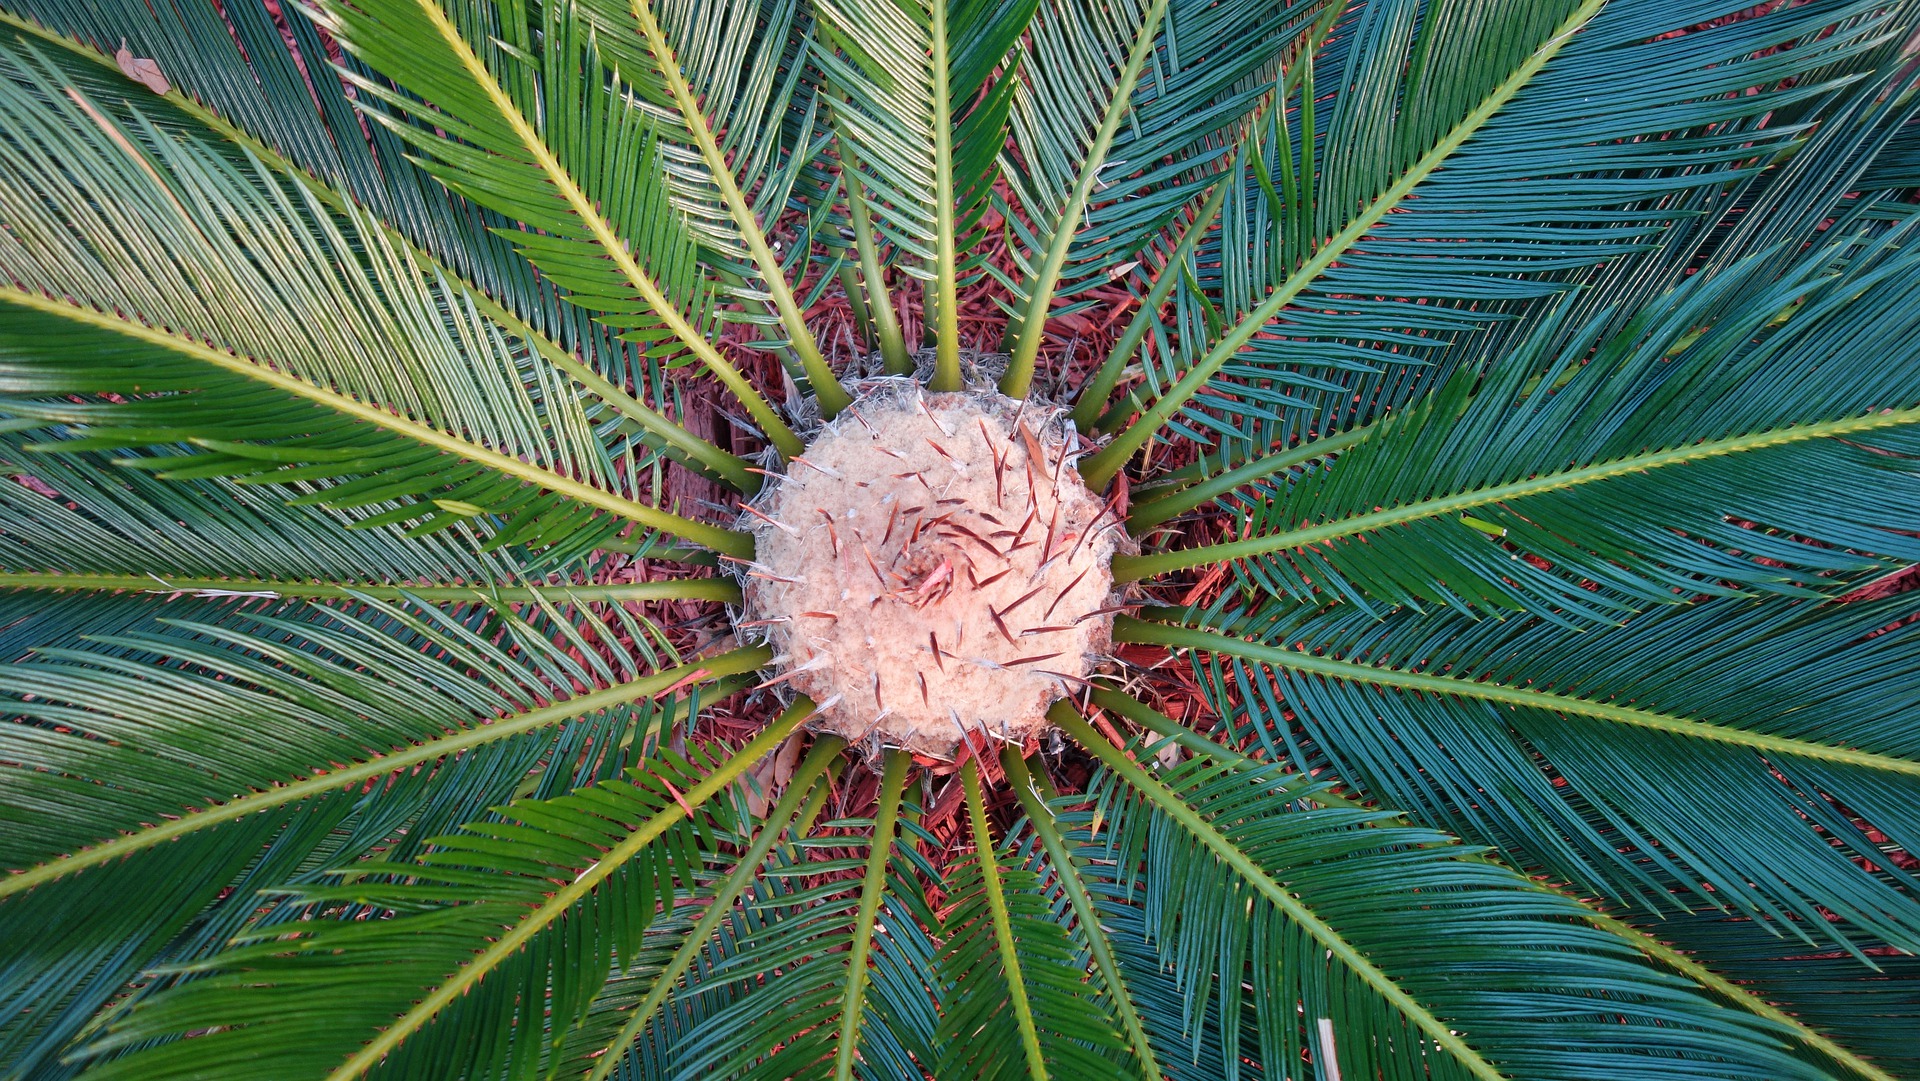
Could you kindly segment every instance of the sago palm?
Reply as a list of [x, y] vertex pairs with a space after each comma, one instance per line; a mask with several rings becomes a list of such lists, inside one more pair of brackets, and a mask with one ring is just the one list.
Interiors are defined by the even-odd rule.
[[1920, 635], [1902, 569], [1920, 556], [1920, 147], [1910, 0], [436, 0], [5, 0], [0, 37], [0, 630], [8, 713], [0, 750], [0, 1072], [18, 1079], [1019, 1078], [1920, 1078]]

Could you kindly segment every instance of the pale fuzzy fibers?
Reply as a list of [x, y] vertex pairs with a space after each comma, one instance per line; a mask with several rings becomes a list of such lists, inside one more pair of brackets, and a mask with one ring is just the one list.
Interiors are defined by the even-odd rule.
[[792, 688], [824, 704], [821, 726], [857, 740], [877, 733], [888, 744], [943, 756], [953, 752], [963, 727], [1016, 738], [1043, 723], [1044, 709], [1074, 686], [1054, 673], [1083, 677], [1110, 646], [1111, 614], [1090, 615], [1110, 605], [1110, 557], [1124, 533], [1062, 457], [1062, 426], [1031, 406], [1015, 423], [1020, 404], [995, 394], [926, 394], [916, 388], [867, 398], [822, 431], [757, 508], [781, 526], [754, 519], [757, 572], [747, 579], [747, 619], [761, 623], [783, 660], [778, 668]]

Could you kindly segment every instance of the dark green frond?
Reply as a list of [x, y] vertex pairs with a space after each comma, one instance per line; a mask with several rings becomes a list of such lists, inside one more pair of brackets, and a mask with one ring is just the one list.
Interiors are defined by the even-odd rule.
[[928, 322], [935, 328], [940, 361], [933, 384], [935, 390], [959, 390], [958, 292], [961, 283], [982, 273], [978, 242], [1005, 142], [1021, 53], [1016, 47], [1039, 0], [918, 0], [905, 6], [885, 0], [826, 0], [818, 5], [824, 48], [815, 56], [832, 94], [831, 111], [838, 140], [855, 153], [850, 171], [873, 213], [874, 229], [902, 254], [901, 269], [927, 282]]
[[[21, 0], [1, 19], [44, 40], [49, 31], [57, 43], [104, 72], [114, 70], [117, 48], [151, 60], [169, 86], [165, 101], [207, 119], [283, 169], [300, 170], [389, 225], [545, 335], [591, 353], [612, 373], [629, 366], [622, 349], [561, 301], [491, 229], [508, 223], [454, 196], [404, 159], [404, 144], [378, 126], [364, 126], [341, 81], [326, 78], [330, 50], [302, 7], [288, 4], [275, 13], [260, 5], [220, 5], [200, 0], [152, 6], [137, 0]], [[158, 106], [149, 89], [128, 82], [117, 94]]]
[[359, 60], [401, 82], [405, 94], [348, 74], [359, 89], [415, 122], [371, 114], [430, 161], [429, 170], [457, 191], [521, 223], [511, 239], [541, 270], [568, 288], [568, 298], [636, 340], [696, 357], [735, 394], [762, 430], [791, 454], [799, 445], [765, 400], [713, 346], [716, 283], [701, 261], [685, 215], [669, 204], [657, 122], [636, 103], [627, 85], [605, 69], [587, 25], [550, 6], [520, 17], [485, 0], [423, 6], [412, 0], [375, 0], [367, 3], [329, 5], [323, 22]]
[[1301, 38], [1305, 20], [1331, 21], [1332, 4], [1262, 1], [1219, 4], [1166, 0], [1137, 6], [1064, 2], [1041, 4], [1032, 23], [1031, 56], [1015, 94], [1006, 177], [1019, 211], [1006, 214], [1016, 272], [1005, 281], [1014, 302], [1007, 343], [1016, 371], [1037, 348], [1054, 298], [1068, 303], [1055, 314], [1071, 313], [1089, 303], [1079, 296], [1117, 279], [1134, 279], [1141, 257], [1226, 155], [1235, 130], [1272, 92], [1279, 58]]
[[[1203, 283], [1216, 314], [1196, 310], [1184, 319], [1180, 341], [1200, 344], [1174, 355], [1149, 383], [1155, 396], [1143, 419], [1089, 464], [1102, 483], [1161, 426], [1202, 443], [1236, 436], [1242, 415], [1276, 419], [1282, 410], [1318, 411], [1322, 398], [1347, 399], [1353, 373], [1428, 359], [1449, 340], [1565, 291], [1571, 273], [1654, 243], [1663, 225], [1695, 213], [1676, 195], [1737, 180], [1759, 154], [1793, 137], [1796, 126], [1758, 126], [1767, 113], [1831, 94], [1861, 74], [1844, 70], [1849, 57], [1870, 68], [1895, 29], [1890, 16], [1868, 2], [1806, 5], [1692, 34], [1677, 48], [1665, 36], [1711, 17], [1676, 5], [1416, 3], [1359, 5], [1337, 33], [1327, 75], [1343, 92], [1308, 109], [1313, 83], [1262, 146], [1317, 182], [1290, 196], [1245, 176], [1223, 216], [1218, 283]], [[1633, 98], [1600, 111], [1624, 69], [1635, 72]], [[1279, 160], [1262, 169], [1281, 176]]]
[[[473, 608], [446, 613], [368, 605], [355, 614], [261, 600], [179, 600], [127, 595], [66, 599], [53, 621], [17, 593], [6, 596], [8, 721], [0, 730], [0, 757], [14, 764], [0, 780], [7, 822], [0, 927], [10, 1004], [73, 998], [73, 1013], [8, 1009], [0, 1040], [12, 1061], [53, 1063], [91, 1010], [118, 996], [152, 965], [200, 959], [265, 911], [254, 891], [297, 883], [380, 850], [403, 860], [428, 837], [514, 795], [543, 764], [576, 763], [548, 771], [540, 786], [558, 792], [622, 768], [620, 744], [670, 720], [647, 697], [681, 678], [677, 672], [642, 689], [579, 697], [569, 706], [534, 708], [573, 684], [634, 677], [632, 669], [597, 672], [570, 657], [553, 612], [531, 610], [525, 618]], [[649, 628], [630, 617], [612, 622], [624, 636], [643, 644]], [[489, 639], [520, 654], [511, 661]]]
[[1899, 604], [1810, 605], [1727, 600], [1643, 613], [1620, 627], [1575, 631], [1547, 622], [1477, 623], [1452, 617], [1372, 619], [1338, 610], [1259, 627], [1259, 637], [1287, 649], [1236, 658], [1237, 642], [1219, 638], [1216, 658], [1197, 665], [1218, 706], [1231, 712], [1235, 735], [1300, 768], [1328, 767], [1357, 789], [1602, 896], [1655, 911], [1704, 904], [1763, 920], [1776, 931], [1825, 948], [1865, 935], [1911, 948], [1920, 943], [1920, 911], [1911, 874], [1886, 861], [1866, 829], [1877, 829], [1903, 850], [1920, 841], [1920, 824], [1911, 811], [1920, 777], [1920, 749], [1906, 720], [1914, 707], [1915, 636], [1906, 628], [1877, 633], [1907, 613]]
[[1727, 918], [1711, 911], [1691, 915], [1637, 921], [1646, 931], [1712, 961], [1715, 967], [1772, 1001], [1780, 1002], [1810, 1023], [1859, 1049], [1896, 1077], [1920, 1076], [1920, 1047], [1906, 1036], [1920, 1020], [1920, 959], [1882, 947], [1872, 956], [1873, 969], [1864, 969], [1854, 958], [1809, 952], [1802, 943], [1770, 934], [1763, 923]]
[[409, 537], [401, 524], [353, 528], [381, 508], [346, 513], [290, 504], [274, 490], [220, 479], [160, 480], [147, 470], [116, 467], [100, 453], [33, 454], [21, 446], [36, 437], [28, 433], [0, 433], [0, 468], [33, 476], [37, 488], [11, 482], [0, 487], [0, 563], [7, 571], [117, 574], [149, 577], [142, 588], [166, 593], [173, 578], [194, 576], [292, 580], [510, 583], [521, 575], [510, 552], [482, 552], [483, 540], [464, 527]]
[[[127, 1014], [91, 1049], [108, 1050], [202, 1029], [219, 1017], [218, 1029], [113, 1061], [93, 1071], [97, 1077], [188, 1078], [240, 1057], [279, 1076], [412, 1076], [428, 1063], [461, 1075], [532, 1077], [543, 1051], [555, 1051], [614, 969], [629, 963], [656, 911], [671, 906], [678, 886], [714, 859], [719, 838], [739, 833], [742, 823], [720, 793], [755, 757], [783, 739], [805, 712], [793, 711], [736, 756], [711, 747], [694, 750], [690, 761], [659, 751], [643, 769], [557, 798], [521, 801], [501, 809], [500, 819], [469, 823], [461, 834], [433, 839], [433, 849], [410, 864], [359, 864], [343, 884], [300, 888], [286, 902], [347, 917], [273, 927], [239, 937], [235, 948], [182, 971], [195, 977]], [[470, 1039], [473, 1024], [496, 1035], [494, 1040]], [[485, 939], [494, 945], [475, 958], [472, 944]]]
[[1113, 1010], [1110, 991], [1068, 932], [1068, 903], [1058, 888], [1046, 889], [1039, 872], [1045, 861], [1030, 835], [993, 842], [985, 817], [976, 766], [969, 761], [961, 774], [967, 789], [974, 855], [953, 865], [948, 872], [949, 910], [942, 929], [945, 942], [939, 965], [940, 986], [945, 988], [935, 1076], [946, 1078], [1016, 1079], [1120, 1078], [1138, 1075]]
[[1207, 549], [1119, 561], [1123, 577], [1242, 555], [1248, 583], [1301, 597], [1332, 595], [1366, 606], [1386, 600], [1472, 610], [1523, 609], [1565, 620], [1615, 619], [1634, 606], [1752, 590], [1801, 594], [1842, 591], [1850, 580], [1920, 555], [1903, 531], [1920, 479], [1909, 466], [1920, 376], [1920, 307], [1911, 302], [1920, 264], [1906, 248], [1909, 225], [1868, 242], [1831, 242], [1781, 273], [1777, 258], [1756, 257], [1714, 276], [1699, 276], [1610, 339], [1546, 319], [1477, 383], [1463, 372], [1437, 394], [1382, 421], [1327, 464], [1259, 483], [1245, 500], [1252, 538]]
[[1089, 793], [1096, 810], [1078, 819], [1100, 830], [1085, 855], [1144, 898], [1146, 927], [1186, 994], [1189, 1027], [1210, 996], [1220, 996], [1222, 1016], [1254, 1011], [1262, 1063], [1337, 1060], [1343, 1076], [1730, 1078], [1822, 1077], [1817, 1070], [1792, 1058], [1765, 1021], [1737, 1020], [1681, 982], [1643, 965], [1631, 944], [1586, 926], [1578, 906], [1494, 865], [1474, 861], [1444, 833], [1382, 824], [1390, 814], [1337, 808], [1293, 810], [1270, 795], [1287, 777], [1271, 767], [1249, 773], [1195, 759], [1154, 779], [1079, 720], [1063, 719], [1063, 726], [1109, 766]]
[[[620, 1081], [644, 1078], [718, 1078], [780, 1081], [797, 1076], [917, 1080], [935, 1048], [935, 946], [924, 929], [935, 924], [917, 877], [927, 869], [912, 847], [918, 836], [907, 822], [919, 809], [902, 801], [905, 758], [896, 754], [879, 820], [829, 820], [766, 868], [740, 908], [728, 912], [685, 976], [607, 1076]], [[895, 824], [903, 823], [903, 834], [871, 846], [856, 831]], [[851, 1031], [855, 1043], [842, 1054], [842, 1039]]]
[[[590, 414], [555, 372], [535, 363], [446, 282], [359, 218], [336, 218], [306, 189], [275, 176], [248, 155], [228, 155], [193, 131], [162, 128], [130, 105], [93, 102], [33, 47], [0, 50], [0, 101], [9, 133], [0, 150], [12, 178], [0, 207], [15, 224], [0, 247], [13, 282], [3, 291], [10, 414], [44, 423], [86, 425], [92, 441], [65, 446], [85, 450], [196, 441], [190, 457], [147, 464], [175, 475], [301, 480], [359, 479], [332, 493], [350, 507], [400, 500], [387, 517], [429, 532], [484, 513], [501, 516], [496, 541], [550, 541], [584, 529], [611, 536], [623, 516], [667, 521], [620, 489], [619, 451], [610, 451]], [[74, 403], [74, 394], [112, 394], [131, 401]], [[364, 363], [369, 348], [380, 352], [386, 366]]]

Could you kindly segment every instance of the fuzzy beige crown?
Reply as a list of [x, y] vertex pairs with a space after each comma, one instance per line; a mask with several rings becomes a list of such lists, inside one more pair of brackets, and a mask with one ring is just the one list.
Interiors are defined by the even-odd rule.
[[951, 756], [964, 731], [1017, 740], [1044, 723], [1044, 710], [1087, 675], [1111, 645], [1111, 555], [1125, 537], [1116, 516], [1085, 487], [1069, 459], [1072, 435], [1055, 410], [1022, 404], [994, 393], [924, 394], [917, 386], [886, 384], [826, 427], [749, 511], [757, 558], [746, 579], [745, 629], [763, 631], [778, 654], [779, 679], [820, 703], [820, 725], [855, 741], [870, 739], [942, 757]]

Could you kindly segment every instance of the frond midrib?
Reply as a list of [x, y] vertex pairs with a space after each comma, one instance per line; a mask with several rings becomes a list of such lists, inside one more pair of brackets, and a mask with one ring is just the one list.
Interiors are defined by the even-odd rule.
[[[1297, 465], [1338, 452], [1367, 439], [1379, 431], [1378, 424], [1369, 424], [1319, 438], [1303, 444], [1258, 457], [1211, 477], [1203, 477], [1185, 487], [1156, 493], [1133, 504], [1128, 513], [1128, 530], [1137, 536], [1154, 526], [1200, 506], [1208, 501]], [[1177, 485], [1183, 479], [1169, 475], [1167, 482]], [[1203, 456], [1196, 464], [1204, 468], [1206, 460]]]
[[[1920, 777], [1920, 763], [1880, 753], [1826, 745], [1800, 739], [1746, 731], [1692, 718], [1535, 689], [1358, 663], [1277, 646], [1263, 645], [1191, 627], [1119, 616], [1114, 627], [1114, 642], [1198, 649], [1345, 681], [1401, 690], [1481, 700], [1508, 706], [1545, 710], [1741, 747], [1765, 754], [1777, 754], [1839, 763], [1885, 772]], [[1163, 609], [1176, 620], [1179, 613]]]
[[954, 126], [951, 119], [955, 107], [951, 97], [947, 4], [942, 0], [930, 0], [932, 100], [936, 114], [932, 119], [935, 174], [935, 280], [937, 292], [937, 358], [929, 388], [936, 392], [961, 391], [959, 356], [957, 269], [954, 167]]
[[1017, 748], [1009, 744], [1002, 749], [1002, 762], [1009, 785], [1046, 853], [1085, 938], [1094, 961], [1111, 994], [1130, 1043], [1146, 1078], [1164, 1076], [1143, 1021], [1129, 990], [1105, 928], [1049, 808], [1038, 793]]
[[862, 880], [859, 905], [852, 932], [845, 989], [839, 1004], [841, 1014], [834, 1066], [836, 1081], [853, 1081], [860, 1026], [864, 1018], [866, 993], [870, 975], [870, 956], [881, 903], [885, 892], [889, 860], [893, 849], [910, 758], [903, 750], [887, 751], [877, 796], [879, 803]]
[[1029, 392], [1046, 320], [1072, 241], [1078, 234], [1092, 191], [1125, 115], [1130, 111], [1132, 95], [1152, 48], [1169, 0], [1151, 0], [1136, 31], [1125, 66], [1113, 86], [1098, 128], [1082, 162], [1067, 203], [1054, 225], [1054, 232], [1032, 285], [1030, 297], [1021, 316], [1018, 333], [1000, 388], [1008, 397], [1025, 398]]
[[755, 646], [665, 670], [516, 715], [497, 718], [369, 761], [243, 796], [203, 810], [189, 811], [89, 848], [0, 877], [0, 899], [84, 869], [107, 863], [191, 833], [271, 808], [308, 799], [505, 738], [566, 721], [590, 712], [656, 696], [696, 679], [723, 679], [754, 671], [771, 661], [771, 650]]
[[631, 11], [647, 41], [683, 121], [719, 191], [723, 201], [764, 280], [788, 339], [811, 383], [814, 397], [825, 417], [830, 419], [852, 402], [824, 360], [794, 296], [778, 258], [733, 175], [663, 29], [645, 0], [632, 0]]
[[456, 456], [585, 504], [733, 556], [750, 557], [753, 549], [751, 536], [666, 512], [477, 444], [410, 418], [404, 417], [251, 359], [218, 349], [199, 341], [9, 285], [0, 285], [0, 299], [85, 325], [108, 330], [182, 354], [210, 366], [280, 390], [436, 450]]
[[838, 736], [821, 735], [788, 782], [788, 788], [777, 805], [769, 812], [760, 835], [742, 856], [734, 870], [720, 886], [671, 959], [655, 976], [653, 986], [613, 1039], [606, 1044], [585, 1081], [604, 1081], [624, 1061], [626, 1052], [700, 954], [707, 949], [715, 931], [759, 873], [772, 847], [791, 829], [795, 837], [806, 833], [833, 786], [830, 773], [846, 744]]
[[[1822, 438], [1837, 438], [1904, 424], [1920, 423], [1920, 407], [1866, 413], [1861, 416], [1781, 427], [1599, 462], [1580, 467], [1450, 494], [1269, 535], [1201, 547], [1137, 556], [1119, 555], [1114, 560], [1115, 581], [1132, 581], [1177, 570], [1304, 547], [1492, 504], [1506, 502], [1657, 469]], [[1260, 461], [1257, 465], [1278, 461], [1286, 465], [1334, 451], [1358, 440], [1354, 432], [1311, 443]]]
[[740, 588], [728, 579], [706, 578], [630, 583], [557, 584], [553, 585], [424, 583], [411, 584], [347, 581], [319, 581], [163, 575], [13, 572], [0, 570], [0, 590], [20, 590], [130, 592], [161, 594], [186, 593], [208, 596], [251, 596], [276, 599], [346, 599], [365, 597], [386, 601], [419, 600], [434, 602], [484, 601], [514, 603], [560, 600], [619, 603], [669, 599], [740, 603]]

